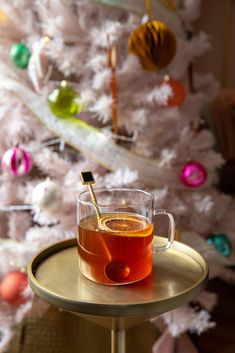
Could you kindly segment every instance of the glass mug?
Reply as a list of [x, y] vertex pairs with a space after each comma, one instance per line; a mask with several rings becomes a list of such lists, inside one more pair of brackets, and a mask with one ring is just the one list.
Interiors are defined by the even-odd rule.
[[[154, 199], [152, 194], [138, 189], [118, 188], [94, 189], [96, 195], [98, 208], [100, 215], [99, 216], [96, 208], [92, 202], [89, 191], [85, 191], [79, 194], [77, 198], [77, 209], [78, 231], [77, 235], [80, 271], [87, 278], [98, 283], [109, 285], [122, 285], [136, 282], [141, 280], [148, 276], [152, 270], [152, 256], [155, 251], [163, 251], [170, 248], [174, 239], [174, 219], [172, 215], [164, 210], [154, 212]], [[157, 247], [153, 244], [153, 236], [154, 232], [153, 217], [160, 214], [168, 216], [169, 220], [169, 225], [168, 240], [165, 246]]]

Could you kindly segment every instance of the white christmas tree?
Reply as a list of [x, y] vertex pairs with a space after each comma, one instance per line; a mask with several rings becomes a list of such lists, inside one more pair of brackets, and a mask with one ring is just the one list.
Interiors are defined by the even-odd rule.
[[[27, 315], [44, 309], [45, 304], [33, 296], [20, 272], [25, 267], [32, 256], [41, 248], [64, 239], [75, 237], [76, 217], [76, 194], [84, 189], [79, 177], [81, 170], [93, 170], [97, 187], [110, 186], [131, 186], [151, 191], [156, 199], [155, 207], [169, 209], [175, 216], [180, 239], [200, 252], [207, 259], [210, 269], [210, 278], [219, 277], [232, 283], [235, 277], [229, 266], [235, 263], [232, 245], [235, 238], [234, 201], [229, 197], [216, 190], [218, 168], [224, 163], [221, 157], [213, 148], [215, 142], [213, 134], [204, 127], [201, 112], [202, 107], [212, 99], [219, 87], [212, 76], [193, 73], [191, 64], [211, 46], [204, 32], [193, 34], [192, 22], [199, 14], [200, 0], [166, 0], [152, 1], [152, 11], [147, 1], [148, 19], [145, 15], [145, 1], [136, 1], [28, 0], [14, 1], [0, 1], [0, 78], [0, 152], [2, 159], [0, 198], [0, 351], [6, 348], [14, 332], [13, 328]], [[205, 292], [197, 299], [201, 309], [187, 306], [165, 314], [162, 318], [173, 337], [188, 331], [200, 333], [213, 325], [209, 313], [217, 300], [214, 293]], [[155, 27], [150, 31], [150, 43], [142, 42], [136, 45], [135, 38], [128, 40], [137, 27], [146, 25], [151, 18], [167, 25], [166, 30], [170, 30], [170, 40], [161, 28]], [[16, 288], [9, 288], [6, 281], [13, 272]], [[17, 291], [17, 282], [25, 284], [23, 293]], [[223, 247], [218, 250], [214, 245], [217, 237]], [[66, 94], [66, 106], [62, 107], [61, 102]], [[49, 194], [42, 193], [46, 184]]]

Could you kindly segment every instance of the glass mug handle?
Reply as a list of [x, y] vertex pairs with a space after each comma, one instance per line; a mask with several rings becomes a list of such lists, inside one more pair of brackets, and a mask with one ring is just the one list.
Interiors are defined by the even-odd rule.
[[169, 218], [169, 222], [168, 239], [166, 245], [162, 246], [154, 246], [154, 252], [165, 251], [169, 249], [171, 247], [174, 240], [175, 234], [175, 223], [173, 215], [164, 210], [157, 210], [159, 211], [154, 211], [154, 216], [163, 215], [167, 216]]

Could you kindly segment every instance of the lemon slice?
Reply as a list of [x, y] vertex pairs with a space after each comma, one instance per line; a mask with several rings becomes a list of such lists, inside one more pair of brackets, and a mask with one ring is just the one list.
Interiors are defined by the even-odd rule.
[[140, 216], [135, 216], [127, 214], [108, 214], [110, 215], [103, 216], [99, 221], [99, 225], [101, 229], [110, 232], [121, 233], [119, 234], [126, 233], [140, 233], [144, 231], [149, 228], [150, 225], [148, 224], [146, 219], [144, 218], [141, 219]]

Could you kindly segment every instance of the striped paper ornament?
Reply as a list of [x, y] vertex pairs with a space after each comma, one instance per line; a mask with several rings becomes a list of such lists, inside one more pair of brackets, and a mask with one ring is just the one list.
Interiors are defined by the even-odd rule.
[[15, 146], [5, 152], [2, 158], [2, 168], [3, 170], [8, 172], [15, 176], [24, 176], [28, 174], [30, 172], [32, 164], [31, 159], [28, 153], [23, 149], [17, 146]]

